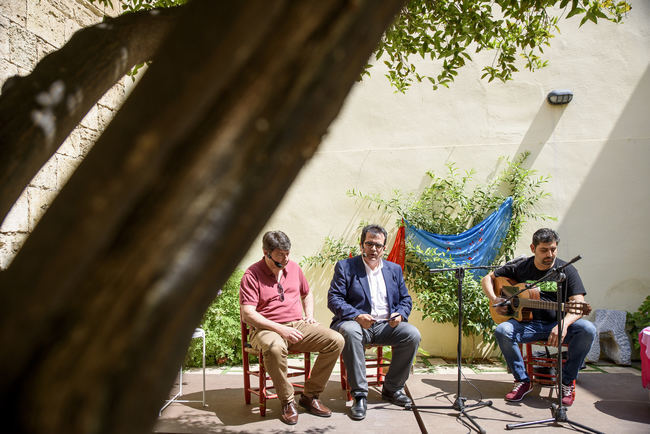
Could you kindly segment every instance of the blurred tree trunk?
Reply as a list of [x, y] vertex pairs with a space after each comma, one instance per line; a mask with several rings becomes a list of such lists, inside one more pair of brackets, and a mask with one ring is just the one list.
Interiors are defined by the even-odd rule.
[[402, 1], [345, 0], [216, 2], [211, 0], [197, 0], [184, 7], [177, 25], [162, 43], [147, 73], [46, 213], [6, 272], [0, 273], [1, 409], [4, 427], [8, 432], [77, 433], [141, 433], [151, 430], [159, 408], [171, 386], [193, 330], [218, 290], [244, 255], [298, 173], [313, 153]]

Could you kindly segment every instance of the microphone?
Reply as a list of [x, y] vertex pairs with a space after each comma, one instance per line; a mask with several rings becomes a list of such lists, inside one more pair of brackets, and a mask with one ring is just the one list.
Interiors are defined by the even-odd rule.
[[568, 262], [561, 266], [553, 268], [553, 271], [558, 272], [562, 272], [565, 268], [581, 259], [581, 255], [579, 255], [575, 257]]
[[577, 255], [577, 256], [570, 260], [569, 262], [559, 268], [563, 269], [569, 265], [570, 265], [576, 262], [581, 259], [582, 259], [581, 255]]
[[561, 266], [553, 268], [551, 276], [552, 276], [556, 277], [553, 280], [559, 283], [565, 281], [566, 279], [566, 275], [563, 271], [565, 268], [581, 259], [581, 255], [578, 255], [565, 264]]
[[367, 257], [367, 255], [364, 251], [362, 254], [363, 257]]
[[281, 269], [284, 268], [284, 265], [281, 263], [277, 261], [276, 261], [272, 258], [270, 252], [267, 256], [275, 265], [277, 267]]

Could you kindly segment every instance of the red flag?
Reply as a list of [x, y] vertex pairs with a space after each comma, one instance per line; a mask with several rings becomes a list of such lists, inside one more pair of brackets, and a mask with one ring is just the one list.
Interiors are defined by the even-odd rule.
[[404, 271], [405, 263], [405, 228], [403, 224], [398, 230], [393, 246], [387, 258], [390, 261], [399, 264]]

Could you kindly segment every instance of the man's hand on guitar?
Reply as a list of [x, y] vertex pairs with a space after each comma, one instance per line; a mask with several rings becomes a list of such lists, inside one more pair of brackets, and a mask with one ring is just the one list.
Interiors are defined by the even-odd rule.
[[491, 304], [491, 305], [494, 309], [499, 315], [507, 315], [508, 313], [508, 304], [505, 304], [501, 306], [496, 306], [496, 305], [505, 301], [505, 298], [501, 297], [497, 297], [489, 303]]

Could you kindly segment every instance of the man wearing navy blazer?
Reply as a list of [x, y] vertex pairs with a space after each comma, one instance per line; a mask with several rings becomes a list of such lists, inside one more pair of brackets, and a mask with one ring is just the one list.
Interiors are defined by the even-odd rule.
[[420, 342], [420, 334], [417, 328], [407, 322], [412, 306], [412, 301], [404, 282], [401, 266], [382, 259], [386, 244], [387, 234], [385, 229], [378, 225], [369, 225], [363, 228], [360, 239], [361, 255], [340, 261], [336, 264], [328, 295], [328, 307], [335, 314], [330, 328], [340, 332], [346, 340], [342, 354], [354, 402], [351, 408], [351, 419], [358, 420], [365, 418], [367, 407], [368, 384], [366, 376], [364, 344], [389, 345], [393, 347], [391, 364], [382, 389], [382, 398], [402, 407], [413, 404], [403, 390]]

